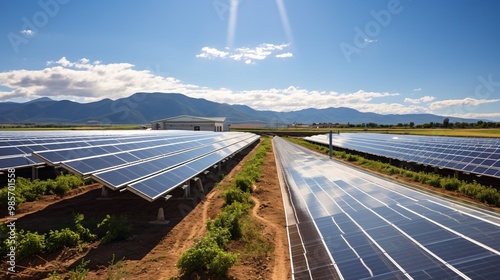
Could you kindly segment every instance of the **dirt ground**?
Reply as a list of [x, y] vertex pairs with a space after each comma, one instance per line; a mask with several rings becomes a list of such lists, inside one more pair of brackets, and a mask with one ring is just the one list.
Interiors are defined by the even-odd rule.
[[[74, 214], [83, 213], [87, 221], [100, 221], [108, 214], [127, 215], [134, 229], [131, 237], [125, 241], [101, 245], [97, 242], [81, 248], [73, 248], [58, 252], [19, 260], [16, 265], [17, 273], [7, 275], [5, 265], [1, 265], [0, 279], [43, 279], [49, 277], [50, 272], [57, 271], [60, 276], [68, 276], [68, 271], [73, 269], [84, 260], [89, 262], [90, 270], [86, 279], [167, 279], [178, 276], [179, 272], [175, 265], [181, 254], [195, 243], [206, 232], [205, 223], [210, 218], [214, 218], [221, 210], [223, 203], [220, 188], [214, 186], [219, 184], [224, 186], [231, 183], [235, 174], [240, 170], [248, 157], [254, 150], [249, 150], [242, 155], [237, 155], [222, 167], [222, 173], [227, 174], [222, 181], [217, 182], [215, 174], [208, 174], [203, 180], [207, 195], [191, 190], [192, 199], [183, 199], [181, 191], [172, 193], [174, 198], [167, 200], [158, 200], [151, 203], [129, 192], [110, 192], [109, 199], [100, 200], [101, 190], [99, 185], [91, 185], [72, 192], [63, 197], [47, 196], [36, 202], [22, 204], [17, 211], [16, 229], [44, 232], [71, 226]], [[290, 279], [290, 266], [286, 228], [280, 188], [276, 173], [274, 154], [270, 151], [266, 157], [263, 175], [256, 184], [252, 198], [256, 203], [250, 214], [261, 227], [264, 239], [273, 244], [272, 252], [262, 258], [246, 259], [242, 260], [230, 270], [230, 279]], [[164, 208], [165, 218], [170, 222], [166, 225], [153, 225], [148, 222], [154, 220], [160, 207]], [[114, 257], [115, 263], [121, 260], [118, 265], [109, 266]]]

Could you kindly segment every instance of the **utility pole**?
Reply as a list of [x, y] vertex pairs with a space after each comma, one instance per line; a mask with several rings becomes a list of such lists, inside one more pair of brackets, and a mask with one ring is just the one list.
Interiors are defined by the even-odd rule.
[[332, 149], [333, 151], [332, 140], [332, 132], [330, 129], [329, 136], [329, 156], [331, 160], [333, 153]]

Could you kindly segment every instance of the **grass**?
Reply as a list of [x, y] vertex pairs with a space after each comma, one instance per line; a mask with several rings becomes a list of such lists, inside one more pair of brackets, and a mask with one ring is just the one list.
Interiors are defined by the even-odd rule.
[[115, 254], [114, 253], [112, 259], [109, 263], [105, 270], [106, 270], [106, 279], [113, 280], [115, 280], [126, 279], [130, 277], [130, 273], [127, 270], [127, 265], [122, 261], [124, 261], [124, 257], [116, 262], [115, 258]]
[[465, 137], [500, 137], [500, 129], [397, 129], [391, 130], [390, 128], [387, 132], [391, 134], [410, 134], [414, 135], [437, 136], [444, 136]]
[[243, 241], [245, 250], [244, 249], [243, 255], [250, 258], [255, 257], [266, 257], [267, 253], [273, 250], [273, 247], [264, 240], [262, 234], [262, 230], [259, 224], [253, 219], [247, 216], [242, 219], [241, 225], [241, 229], [242, 235], [241, 240]]

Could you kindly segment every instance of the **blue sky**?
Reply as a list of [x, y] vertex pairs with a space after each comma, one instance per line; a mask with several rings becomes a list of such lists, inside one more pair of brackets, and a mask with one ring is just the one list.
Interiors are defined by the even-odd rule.
[[68, 99], [81, 102], [89, 102], [106, 98], [117, 99], [141, 91], [179, 92], [194, 97], [233, 104], [244, 104], [260, 110], [292, 111], [306, 108], [349, 107], [365, 112], [390, 113], [433, 113], [443, 115], [500, 120], [500, 1], [431, 0], [315, 1], [285, 0], [185, 0], [181, 1], [73, 0], [45, 0], [33, 1], [1, 0], [0, 35], [0, 101], [22, 102], [45, 96], [55, 99]]

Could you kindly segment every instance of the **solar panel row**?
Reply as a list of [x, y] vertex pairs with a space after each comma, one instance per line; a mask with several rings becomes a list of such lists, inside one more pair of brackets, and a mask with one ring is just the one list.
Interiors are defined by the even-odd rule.
[[[61, 131], [63, 132], [52, 132], [47, 135], [36, 133], [11, 133], [0, 138], [0, 169], [14, 168], [46, 164], [62, 167], [74, 173], [84, 176], [90, 176], [112, 189], [121, 189], [132, 183], [143, 180], [135, 186], [127, 186], [141, 196], [149, 200], [154, 200], [213, 165], [246, 147], [258, 140], [259, 136], [249, 133], [223, 132], [225, 133], [182, 131], [114, 132], [110, 131], [105, 134], [92, 135], [84, 131], [82, 135], [74, 132]], [[150, 191], [146, 191], [146, 187], [154, 190], [154, 194]], [[154, 175], [154, 180], [147, 181]]]
[[[344, 148], [400, 160], [466, 172], [500, 178], [500, 139], [496, 138], [469, 138], [449, 137], [427, 136], [417, 136], [403, 135], [397, 136], [386, 134], [364, 133], [343, 133], [341, 134], [333, 134], [333, 145]], [[316, 135], [304, 138], [309, 141], [325, 144], [329, 143], [328, 135]]]
[[96, 146], [88, 148], [59, 150], [36, 153], [34, 154], [43, 159], [52, 163], [62, 164], [83, 175], [87, 175], [100, 170], [119, 165], [131, 163], [167, 154], [191, 149], [219, 141], [225, 138], [214, 135], [208, 136], [191, 136], [180, 138], [166, 138], [158, 140], [154, 140], [120, 144], [108, 146]]
[[174, 167], [186, 163], [195, 159], [216, 151], [222, 147], [225, 147], [240, 143], [244, 143], [248, 139], [253, 139], [255, 135], [245, 135], [245, 134], [238, 137], [226, 139], [223, 144], [218, 140], [214, 140], [215, 142], [200, 147], [187, 150], [182, 150], [178, 147], [180, 151], [173, 153], [169, 153], [161, 157], [152, 157], [152, 159], [116, 168], [106, 171], [95, 173], [92, 177], [101, 182], [114, 189], [117, 189], [131, 182]]
[[[29, 132], [9, 132], [0, 139], [0, 170], [4, 170], [10, 167], [18, 168], [44, 164], [44, 161], [30, 156], [34, 152], [40, 152], [54, 150], [62, 150], [66, 149], [69, 153], [74, 154], [73, 150], [83, 147], [89, 147], [109, 144], [132, 143], [139, 141], [147, 141], [147, 139], [155, 140], [159, 136], [150, 135], [152, 136], [139, 135], [136, 133], [121, 134], [109, 132], [112, 135], [100, 135], [96, 132], [91, 136], [83, 136], [79, 133], [90, 134], [83, 132], [74, 132], [70, 131], [58, 132], [47, 132], [47, 134], [34, 131]], [[181, 133], [178, 137], [183, 137]]]
[[187, 163], [161, 173], [138, 182], [129, 185], [128, 189], [144, 198], [152, 201], [160, 197], [181, 184], [224, 159], [246, 147], [257, 140], [259, 136], [253, 136], [239, 142], [230, 144], [225, 147], [197, 158]]
[[[279, 138], [274, 138], [273, 143], [297, 213], [306, 213], [299, 222], [299, 229], [304, 232], [312, 230], [303, 227], [308, 224], [321, 235], [322, 242], [328, 250], [331, 262], [343, 279], [386, 279], [390, 278], [401, 279], [494, 279], [500, 272], [500, 267], [494, 263], [500, 263], [500, 217], [495, 214], [477, 210], [409, 189], [399, 185], [354, 169], [323, 156], [312, 152]], [[311, 274], [303, 273], [305, 268], [301, 267], [294, 271], [295, 279], [312, 279]], [[314, 252], [305, 252], [309, 265], [316, 257]]]

